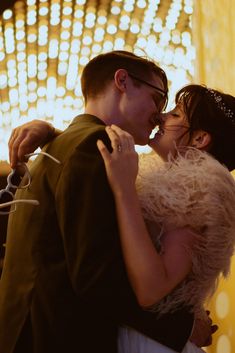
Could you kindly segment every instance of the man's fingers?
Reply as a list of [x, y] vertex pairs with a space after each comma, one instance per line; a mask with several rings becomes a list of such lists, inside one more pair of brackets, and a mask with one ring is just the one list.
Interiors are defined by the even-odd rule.
[[216, 332], [218, 330], [218, 326], [217, 325], [213, 325], [212, 324], [211, 329], [212, 334]]
[[212, 339], [212, 334], [213, 334], [218, 330], [218, 326], [216, 325], [211, 325], [211, 333], [208, 337], [204, 344], [205, 347], [210, 346], [212, 343], [213, 337]]
[[19, 147], [22, 142], [22, 141], [24, 138], [24, 136], [20, 135], [18, 137], [13, 140], [12, 141], [11, 146], [9, 150], [9, 155], [10, 163], [12, 168], [16, 168], [15, 167], [18, 161], [22, 161], [23, 157], [20, 151], [20, 149]]
[[25, 127], [24, 128], [20, 128], [15, 130], [15, 132], [11, 137], [9, 141], [9, 156], [11, 167], [14, 168], [18, 162], [24, 162], [28, 160], [29, 159], [24, 156], [29, 153], [30, 153], [36, 149], [38, 148], [40, 139], [41, 139], [40, 134], [37, 133], [36, 132]]
[[44, 121], [40, 120], [34, 120], [24, 124], [18, 127], [13, 130], [8, 143], [9, 149], [9, 159], [12, 167], [16, 166], [17, 162], [21, 162], [26, 160], [24, 155], [33, 152], [39, 147], [50, 141], [54, 137], [55, 133], [54, 127], [50, 124]]
[[8, 142], [8, 146], [10, 149], [14, 140], [14, 137], [16, 133], [16, 129], [17, 128], [13, 129]]
[[212, 343], [212, 336], [208, 337], [208, 338], [203, 345], [203, 347], [206, 347], [211, 345]]
[[10, 163], [12, 168], [15, 168], [18, 162], [25, 162], [29, 159], [24, 156], [27, 154], [33, 151], [38, 147], [38, 143], [37, 136], [32, 133], [32, 132], [26, 129], [22, 130], [18, 130], [18, 136], [16, 132], [14, 139], [12, 137], [11, 146], [9, 141], [9, 155]]
[[10, 136], [8, 143], [9, 155], [9, 159], [11, 165], [12, 163], [12, 159], [14, 159], [12, 153], [13, 144], [15, 140], [16, 129], [13, 129], [13, 130]]

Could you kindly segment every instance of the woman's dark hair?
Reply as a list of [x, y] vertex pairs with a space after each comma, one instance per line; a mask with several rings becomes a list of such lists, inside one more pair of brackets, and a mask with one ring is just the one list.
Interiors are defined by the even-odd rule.
[[208, 151], [212, 155], [220, 162], [226, 166], [230, 171], [235, 169], [235, 97], [232, 96], [213, 89], [213, 90], [201, 85], [188, 85], [182, 88], [176, 95], [176, 103], [183, 103], [184, 109], [189, 121], [189, 132], [191, 137], [195, 130], [203, 130], [209, 133], [212, 139], [212, 143]]
[[112, 81], [114, 77], [115, 72], [119, 69], [124, 69], [139, 77], [143, 79], [147, 79], [151, 78], [152, 74], [156, 75], [162, 80], [166, 93], [168, 90], [168, 83], [166, 75], [164, 71], [157, 64], [150, 60], [145, 58], [140, 57], [130, 52], [121, 50], [119, 51], [114, 51], [98, 55], [88, 62], [84, 69], [82, 73], [81, 81], [82, 92], [86, 103], [88, 98], [95, 97], [104, 91], [108, 83]]

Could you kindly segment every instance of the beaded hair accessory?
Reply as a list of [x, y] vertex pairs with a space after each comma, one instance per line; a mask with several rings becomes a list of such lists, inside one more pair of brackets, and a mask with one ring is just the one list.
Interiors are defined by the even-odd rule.
[[231, 109], [227, 107], [223, 100], [221, 95], [213, 90], [214, 89], [208, 88], [207, 87], [207, 91], [214, 100], [217, 105], [218, 108], [223, 112], [226, 117], [230, 119], [233, 124], [235, 124], [235, 118], [234, 113]]

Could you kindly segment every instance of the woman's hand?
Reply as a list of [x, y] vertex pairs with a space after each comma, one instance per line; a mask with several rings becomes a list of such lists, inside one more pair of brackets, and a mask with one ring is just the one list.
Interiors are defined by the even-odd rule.
[[200, 347], [204, 347], [208, 346], [212, 344], [212, 336], [218, 329], [218, 327], [215, 323], [214, 325], [210, 316], [210, 311], [205, 311], [207, 312], [203, 312], [203, 314], [201, 318], [199, 317], [195, 318], [195, 321], [192, 334], [191, 333], [190, 341], [194, 343], [196, 346]]
[[106, 131], [111, 141], [111, 145], [113, 149], [111, 154], [101, 140], [97, 140], [97, 146], [101, 154], [104, 161], [108, 179], [111, 187], [114, 193], [119, 193], [128, 192], [130, 188], [135, 188], [135, 182], [138, 171], [138, 155], [135, 150], [133, 137], [128, 133], [115, 125], [105, 127]]
[[34, 120], [24, 124], [18, 127], [13, 130], [8, 143], [9, 151], [9, 158], [12, 169], [16, 167], [18, 162], [22, 162], [26, 161], [25, 155], [35, 151], [37, 148], [42, 146], [51, 140], [56, 134], [55, 129], [52, 125], [45, 121], [41, 120]]
[[140, 204], [135, 186], [135, 182], [138, 170], [138, 156], [134, 148], [134, 141], [131, 135], [114, 125], [106, 128], [113, 150], [111, 154], [102, 142], [98, 140], [97, 145], [104, 160], [108, 178], [115, 197], [116, 210], [122, 249], [128, 277], [140, 306], [148, 308], [156, 303], [169, 293], [184, 279], [191, 269], [191, 258], [187, 251], [194, 235], [191, 230], [186, 228], [169, 231], [164, 234], [165, 238], [165, 250], [163, 255], [158, 254], [154, 246], [147, 229], [142, 214]]

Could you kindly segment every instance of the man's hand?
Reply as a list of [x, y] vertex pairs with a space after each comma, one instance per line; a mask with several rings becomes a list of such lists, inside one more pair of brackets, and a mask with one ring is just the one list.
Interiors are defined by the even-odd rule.
[[8, 143], [9, 151], [9, 157], [10, 163], [12, 168], [15, 168], [18, 162], [22, 162], [28, 160], [25, 157], [26, 154], [34, 152], [37, 148], [44, 145], [52, 139], [55, 135], [55, 128], [50, 124], [44, 121], [40, 120], [34, 120], [24, 124], [18, 127], [13, 130]]
[[208, 346], [212, 344], [212, 334], [217, 331], [218, 327], [217, 325], [212, 325], [212, 320], [209, 315], [210, 315], [210, 311], [206, 311], [206, 315], [201, 318], [196, 318], [195, 321], [192, 334], [191, 333], [190, 341], [194, 343], [195, 345], [199, 347], [203, 347]]

